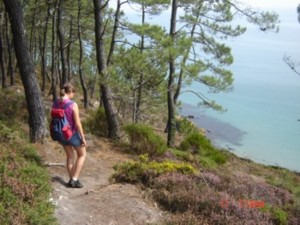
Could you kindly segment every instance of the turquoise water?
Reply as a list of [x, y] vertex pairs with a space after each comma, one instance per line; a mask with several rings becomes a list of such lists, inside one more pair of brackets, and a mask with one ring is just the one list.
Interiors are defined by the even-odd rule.
[[[295, 8], [280, 12], [281, 25], [279, 34], [258, 32], [257, 28], [251, 26], [243, 37], [238, 38], [234, 41], [229, 42], [232, 48], [235, 61], [231, 68], [234, 74], [235, 82], [233, 91], [226, 94], [209, 94], [205, 88], [198, 84], [194, 84], [189, 88], [195, 91], [200, 91], [210, 98], [215, 100], [226, 108], [227, 112], [221, 114], [210, 110], [196, 109], [192, 107], [187, 110], [184, 114], [192, 114], [196, 116], [197, 124], [209, 130], [208, 136], [213, 140], [215, 144], [233, 151], [238, 155], [249, 158], [261, 163], [281, 166], [293, 170], [300, 171], [300, 77], [292, 71], [283, 61], [283, 55], [291, 55], [296, 61], [300, 62], [300, 25], [297, 20]], [[197, 97], [185, 94], [181, 96], [181, 101], [188, 104], [196, 106], [198, 101]], [[221, 125], [211, 125], [213, 120], [218, 121]], [[211, 123], [202, 122], [208, 118]]]
[[[199, 91], [224, 106], [228, 111], [222, 114], [216, 112], [195, 107], [199, 100], [194, 95], [183, 94], [179, 100], [185, 103], [182, 114], [186, 115], [193, 114], [197, 124], [207, 130], [207, 136], [217, 145], [228, 149], [241, 156], [246, 157], [265, 164], [277, 165], [294, 170], [300, 171], [300, 122], [297, 121], [300, 117], [300, 76], [296, 75], [283, 61], [284, 54], [290, 56], [300, 63], [300, 25], [297, 20], [297, 2], [292, 8], [287, 6], [276, 10], [280, 15], [280, 33], [262, 33], [257, 27], [247, 24], [248, 29], [245, 35], [226, 42], [231, 46], [235, 61], [230, 68], [234, 74], [235, 82], [233, 91], [226, 94], [209, 94], [207, 89], [194, 83], [190, 88], [194, 91]], [[165, 12], [161, 16], [152, 18], [149, 22], [162, 25], [168, 29], [169, 25], [170, 12]], [[131, 15], [130, 19], [140, 21], [140, 17], [135, 17]], [[241, 18], [238, 23], [244, 23]]]

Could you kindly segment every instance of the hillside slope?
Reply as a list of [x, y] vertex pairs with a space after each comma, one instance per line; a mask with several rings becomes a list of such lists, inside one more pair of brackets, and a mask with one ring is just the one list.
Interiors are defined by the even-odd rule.
[[58, 144], [48, 140], [42, 145], [38, 145], [38, 150], [45, 164], [48, 165], [50, 174], [52, 178], [52, 185], [53, 189], [51, 201], [56, 205], [55, 215], [60, 225], [69, 224], [89, 224], [102, 225], [100, 224], [121, 225], [132, 224], [136, 225], [149, 223], [151, 224], [158, 223], [162, 218], [162, 212], [158, 209], [154, 203], [147, 199], [143, 193], [138, 187], [128, 184], [109, 184], [109, 178], [113, 172], [113, 166], [118, 163], [128, 160], [129, 156], [120, 152], [115, 150], [117, 147], [108, 142], [104, 139], [99, 139], [91, 135], [87, 135], [87, 158], [80, 178], [84, 186], [82, 189], [72, 189], [65, 186], [69, 178], [65, 166], [65, 155], [62, 147]]

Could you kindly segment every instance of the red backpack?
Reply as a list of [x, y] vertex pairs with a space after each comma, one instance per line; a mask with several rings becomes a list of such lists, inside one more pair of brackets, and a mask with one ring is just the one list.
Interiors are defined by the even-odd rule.
[[65, 113], [66, 108], [74, 102], [72, 101], [68, 102], [62, 106], [56, 101], [53, 105], [51, 112], [50, 132], [51, 138], [55, 141], [68, 141], [73, 135], [73, 131], [67, 119]]

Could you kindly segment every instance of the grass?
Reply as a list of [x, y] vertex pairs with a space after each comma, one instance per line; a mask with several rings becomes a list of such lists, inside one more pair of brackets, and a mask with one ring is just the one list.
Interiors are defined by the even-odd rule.
[[189, 134], [181, 143], [179, 147], [181, 151], [192, 153], [201, 165], [206, 168], [215, 168], [222, 164], [226, 163], [227, 159], [228, 158], [226, 153], [215, 148], [207, 138], [199, 132], [198, 131], [194, 131]]
[[125, 131], [129, 137], [131, 146], [134, 152], [138, 154], [144, 154], [144, 153], [148, 154], [152, 156], [157, 155], [161, 155], [166, 152], [167, 148], [166, 144], [162, 137], [156, 134], [150, 126], [143, 124], [130, 124], [123, 127]]
[[28, 120], [28, 116], [25, 97], [23, 93], [19, 93], [17, 89], [16, 91], [15, 88], [6, 88], [0, 92], [0, 120], [5, 121], [10, 125], [14, 125], [16, 118], [18, 121], [27, 122]]
[[190, 152], [184, 151], [177, 149], [172, 148], [168, 149], [168, 150], [179, 159], [181, 160], [188, 161], [192, 162], [195, 161], [195, 157]]

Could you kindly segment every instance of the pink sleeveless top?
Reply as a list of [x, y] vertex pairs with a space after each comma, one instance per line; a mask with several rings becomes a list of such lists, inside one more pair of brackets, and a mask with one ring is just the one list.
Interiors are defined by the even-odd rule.
[[[71, 127], [73, 131], [73, 132], [77, 132], [77, 130], [75, 126], [75, 123], [73, 115], [73, 107], [75, 102], [74, 102], [68, 106], [65, 110], [65, 114], [70, 126], [71, 126]], [[66, 99], [65, 99], [62, 101], [58, 100], [57, 102], [59, 103], [60, 107], [62, 107], [66, 104], [72, 100]]]

